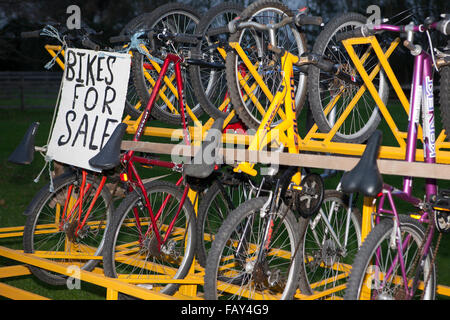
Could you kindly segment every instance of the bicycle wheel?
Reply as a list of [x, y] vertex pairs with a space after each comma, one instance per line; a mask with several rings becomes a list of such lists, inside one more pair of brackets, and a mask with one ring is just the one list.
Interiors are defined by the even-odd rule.
[[[128, 194], [117, 209], [113, 223], [106, 235], [106, 243], [103, 257], [104, 271], [107, 277], [135, 280], [141, 286], [154, 289], [166, 294], [174, 294], [179, 285], [172, 283], [151, 283], [157, 278], [161, 280], [183, 279], [187, 275], [195, 254], [195, 243], [196, 221], [194, 210], [190, 201], [186, 198], [178, 215], [176, 216], [183, 194], [181, 190], [173, 184], [162, 181], [153, 181], [145, 184], [152, 211], [155, 216], [160, 215], [157, 219], [157, 226], [162, 240], [167, 237], [163, 245], [159, 247], [157, 237], [153, 231], [149, 212], [145, 205], [145, 201], [138, 191]], [[174, 222], [172, 231], [167, 235], [171, 222]]]
[[[147, 30], [152, 30], [156, 32], [161, 32], [165, 29], [172, 33], [179, 33], [192, 34], [196, 33], [196, 27], [200, 20], [199, 14], [190, 6], [180, 3], [171, 3], [160, 6], [149, 15], [145, 25]], [[181, 124], [178, 93], [176, 89], [175, 74], [175, 68], [169, 68], [158, 98], [155, 103], [152, 109], [152, 116], [161, 121], [171, 124]], [[159, 69], [161, 65], [149, 59], [149, 57], [134, 50], [132, 61], [133, 80], [143, 108], [147, 106], [153, 86], [159, 75]], [[184, 89], [184, 104], [189, 107], [195, 116], [198, 117], [202, 114], [203, 110], [196, 98], [192, 86], [192, 82], [186, 68], [182, 67], [182, 73]], [[176, 53], [182, 47], [186, 47], [186, 44], [174, 43], [173, 46], [168, 46], [164, 48], [166, 53]], [[164, 56], [158, 54], [158, 52], [151, 52], [152, 56], [159, 59], [164, 59]]]
[[[311, 65], [308, 72], [308, 97], [311, 110], [315, 121], [320, 131], [327, 133], [331, 130], [344, 111], [355, 96], [360, 87], [355, 85], [351, 85]], [[357, 72], [346, 50], [341, 42], [336, 41], [335, 37], [337, 33], [351, 30], [366, 23], [367, 17], [357, 13], [344, 13], [331, 19], [319, 35], [313, 47], [313, 52], [339, 64], [348, 74], [357, 75]], [[367, 89], [358, 100], [355, 105], [333, 137], [333, 141], [356, 143], [361, 143], [367, 140], [377, 127], [381, 119], [379, 110], [374, 100]], [[378, 64], [378, 60], [369, 45], [355, 45], [354, 48], [357, 55], [361, 60], [365, 53], [369, 54], [363, 65], [366, 71], [370, 74], [373, 69]], [[384, 74], [381, 70], [373, 80], [375, 86], [382, 101], [386, 104], [388, 97], [388, 83]], [[329, 112], [324, 110], [331, 108]]]
[[[254, 129], [258, 128], [272, 100], [270, 96], [275, 94], [282, 84], [282, 68], [279, 58], [266, 48], [270, 38], [267, 32], [260, 32], [247, 28], [230, 36], [229, 42], [238, 42], [262, 79], [270, 94], [264, 93], [262, 89], [248, 69], [243, 60], [233, 49], [227, 53], [226, 66], [226, 77], [231, 101], [240, 119], [250, 128]], [[268, 0], [254, 2], [241, 13], [241, 19], [249, 21], [253, 21], [264, 24], [280, 22], [285, 16], [293, 16], [293, 12], [288, 7], [277, 1]], [[296, 55], [300, 55], [306, 51], [306, 43], [303, 35], [294, 25], [288, 25], [276, 31], [277, 45]], [[299, 115], [306, 97], [306, 75], [294, 66], [293, 74], [295, 93], [295, 102], [296, 114]], [[283, 120], [278, 113], [271, 125], [274, 126]]]
[[197, 255], [196, 253], [197, 260], [202, 267], [206, 267], [206, 262], [207, 256], [218, 230], [231, 211], [235, 209], [241, 204], [247, 200], [255, 196], [256, 190], [252, 182], [247, 175], [238, 173], [224, 173], [224, 175], [216, 179], [207, 191], [205, 195], [201, 200], [198, 210], [197, 217]]
[[446, 138], [448, 142], [450, 139], [450, 82], [450, 66], [444, 66], [439, 70], [440, 76], [440, 90], [439, 88], [440, 108], [442, 125], [445, 130], [447, 136]]
[[[299, 221], [301, 243], [299, 249], [304, 258], [300, 273], [299, 287], [302, 294], [311, 295], [315, 293], [322, 292], [345, 284], [355, 255], [358, 250], [361, 243], [361, 212], [355, 207], [353, 207], [350, 216], [347, 244], [345, 243], [348, 208], [348, 198], [341, 192], [334, 190], [326, 190], [323, 202], [319, 214], [314, 217], [309, 219], [300, 218]], [[338, 297], [343, 295], [343, 290], [333, 293], [325, 298], [330, 298]]]
[[[104, 234], [109, 228], [113, 210], [111, 195], [107, 188], [103, 187], [83, 227], [79, 231], [76, 227], [80, 226], [78, 219], [78, 208], [77, 201], [80, 195], [81, 175], [70, 171], [61, 175], [53, 180], [54, 192], [49, 191], [49, 183], [38, 192], [29, 205], [26, 211], [27, 219], [24, 227], [23, 244], [25, 253], [43, 253], [46, 259], [80, 267], [84, 270], [91, 271], [97, 264], [100, 259], [91, 259], [87, 260], [61, 257], [62, 253], [77, 255], [100, 256], [104, 246]], [[39, 279], [51, 285], [65, 285], [67, 277], [63, 275], [33, 266], [29, 266], [30, 271]], [[87, 177], [86, 186], [91, 185], [87, 192], [83, 196], [83, 200], [81, 222], [85, 217], [86, 213], [93, 200], [95, 194], [99, 187], [99, 179], [89, 175]], [[64, 217], [63, 210], [66, 206], [66, 212]], [[69, 214], [74, 207], [73, 215]]]
[[[392, 239], [394, 224], [392, 219], [385, 219], [373, 228], [363, 243], [360, 250], [357, 254], [353, 264], [344, 299], [349, 300], [363, 299], [376, 300], [401, 300], [406, 299], [405, 293], [403, 276], [407, 277], [408, 283], [414, 277], [409, 274], [417, 270], [410, 270], [414, 267], [416, 256], [425, 236], [424, 228], [415, 220], [407, 216], [400, 216], [400, 221], [401, 237], [403, 245], [404, 274], [398, 260], [398, 250], [395, 240], [395, 249], [392, 243]], [[429, 276], [423, 297], [425, 300], [434, 299], [436, 286], [436, 272], [434, 264], [432, 266], [430, 255], [425, 260], [423, 264], [417, 262], [416, 267], [421, 267], [420, 280], [424, 283]], [[421, 299], [422, 291], [416, 290], [412, 299]]]
[[[213, 69], [209, 67], [203, 67], [196, 65], [191, 65], [189, 68], [190, 75], [194, 91], [197, 98], [206, 113], [215, 119], [220, 118], [226, 118], [231, 111], [232, 108], [227, 90], [225, 69]], [[214, 45], [218, 41], [227, 43], [229, 34], [224, 34], [213, 36], [206, 36], [208, 30], [225, 26], [245, 9], [242, 5], [234, 3], [222, 3], [207, 11], [206, 15], [199, 22], [197, 29], [197, 33], [204, 36], [204, 40], [199, 43], [192, 51], [194, 57], [204, 58], [209, 62], [225, 65], [225, 59]]]
[[[268, 213], [262, 218], [260, 212], [267, 201], [268, 197], [259, 197], [247, 201], [230, 213], [219, 230], [209, 252], [205, 272], [205, 298], [210, 300], [223, 299], [292, 299], [298, 284], [298, 276], [301, 256], [297, 252], [297, 247], [299, 242], [298, 225], [294, 214], [283, 204], [277, 213]], [[262, 243], [262, 236], [267, 230], [269, 242]], [[270, 215], [273, 219], [273, 224], [266, 228]], [[257, 254], [261, 251], [261, 255]]]

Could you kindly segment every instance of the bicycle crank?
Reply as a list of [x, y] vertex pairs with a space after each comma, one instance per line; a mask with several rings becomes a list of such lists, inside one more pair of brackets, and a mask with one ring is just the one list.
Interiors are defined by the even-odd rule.
[[432, 207], [434, 211], [435, 209], [434, 222], [437, 230], [442, 233], [450, 233], [450, 190], [440, 190], [437, 196], [432, 199]]
[[324, 195], [324, 187], [323, 180], [320, 175], [314, 173], [310, 173], [305, 177], [301, 180], [300, 187], [293, 187], [293, 207], [294, 211], [301, 215], [302, 217], [307, 218], [311, 217], [318, 213], [323, 201]]

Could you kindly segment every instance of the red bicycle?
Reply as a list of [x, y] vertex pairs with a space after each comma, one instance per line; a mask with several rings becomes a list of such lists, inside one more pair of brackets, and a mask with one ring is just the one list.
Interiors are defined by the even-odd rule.
[[[100, 153], [91, 159], [90, 164], [102, 170], [100, 174], [78, 168], [72, 168], [64, 174], [53, 180], [53, 190], [46, 186], [35, 197], [26, 211], [28, 217], [24, 232], [24, 252], [35, 253], [46, 258], [61, 261], [69, 265], [76, 265], [85, 270], [92, 270], [103, 257], [105, 275], [152, 288], [160, 287], [162, 293], [173, 294], [179, 286], [169, 281], [184, 278], [190, 269], [196, 250], [196, 217], [191, 203], [187, 196], [190, 187], [184, 177], [211, 178], [210, 182], [222, 178], [220, 174], [210, 175], [216, 167], [214, 163], [188, 164], [183, 165], [156, 159], [129, 150], [120, 156], [122, 138], [126, 130], [126, 124], [121, 123], [116, 129]], [[185, 143], [190, 144], [183, 98], [183, 80], [181, 70], [185, 57], [181, 54], [167, 54], [147, 105], [132, 141], [140, 140], [168, 68], [172, 63], [175, 72]], [[185, 173], [175, 184], [163, 181], [143, 182], [136, 167], [136, 163], [146, 166], [158, 166]], [[35, 267], [29, 268], [40, 279], [50, 284], [61, 285], [66, 284], [66, 277]], [[215, 144], [214, 150], [221, 141], [223, 119], [218, 119], [214, 123], [205, 140]], [[219, 194], [215, 188], [210, 188], [219, 197], [226, 199], [228, 211], [236, 207], [224, 187]], [[174, 41], [195, 41], [185, 35], [180, 36], [165, 33], [154, 36], [170, 38]], [[115, 211], [112, 204], [119, 190], [126, 189], [126, 195]], [[27, 142], [32, 142], [36, 129], [30, 129]], [[235, 179], [229, 188], [241, 185], [241, 180]], [[34, 150], [34, 143], [28, 143], [28, 150]]]

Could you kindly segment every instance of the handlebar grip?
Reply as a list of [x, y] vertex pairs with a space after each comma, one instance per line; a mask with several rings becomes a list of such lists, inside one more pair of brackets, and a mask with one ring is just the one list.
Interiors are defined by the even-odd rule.
[[225, 26], [221, 27], [213, 28], [207, 31], [206, 34], [208, 36], [214, 36], [222, 34], [226, 34], [230, 33], [228, 26]]
[[20, 35], [21, 37], [22, 38], [36, 38], [40, 37], [40, 32], [41, 34], [42, 29], [38, 30], [32, 31], [23, 32], [22, 31]]
[[112, 43], [131, 42], [131, 36], [129, 35], [118, 35], [120, 36], [116, 36], [110, 37], [109, 41]]
[[334, 66], [333, 62], [326, 60], [322, 58], [320, 58], [317, 62], [316, 66], [320, 69], [326, 72], [333, 72], [334, 68]]
[[437, 25], [436, 29], [445, 35], [450, 35], [450, 19], [446, 19], [438, 22]]
[[318, 16], [308, 16], [303, 14], [301, 15], [297, 15], [295, 19], [295, 23], [297, 26], [308, 25], [315, 25], [320, 26], [323, 24], [323, 20], [322, 17]]
[[239, 17], [235, 17], [233, 20], [229, 21], [227, 28], [228, 28], [228, 32], [234, 34], [232, 33], [236, 33], [238, 30], [238, 24], [244, 19], [238, 16]]
[[359, 27], [349, 31], [343, 32], [336, 34], [336, 41], [339, 42], [343, 40], [349, 39], [352, 38], [363, 37], [363, 35], [361, 27]]
[[173, 38], [173, 41], [181, 43], [197, 45], [200, 41], [199, 36], [190, 34], [186, 34], [178, 33], [179, 34], [174, 34], [172, 40]]
[[83, 38], [81, 42], [84, 47], [97, 51], [100, 50], [100, 46], [88, 38], [86, 37], [84, 38]]

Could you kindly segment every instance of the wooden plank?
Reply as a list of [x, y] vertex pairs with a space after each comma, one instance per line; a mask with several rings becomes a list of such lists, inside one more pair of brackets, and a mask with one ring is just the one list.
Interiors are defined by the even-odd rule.
[[[297, 154], [251, 151], [243, 149], [220, 148], [219, 153], [224, 156], [224, 163], [229, 164], [246, 161], [251, 163], [274, 164], [287, 165], [303, 167], [329, 169], [348, 171], [352, 169], [359, 161], [359, 157], [348, 157], [331, 155], [309, 154]], [[450, 165], [444, 164], [430, 164], [422, 162], [418, 162], [408, 163], [404, 161], [383, 159], [379, 159], [377, 162], [381, 173], [387, 175], [408, 176], [424, 178], [430, 178], [450, 180]], [[163, 143], [146, 142], [122, 141], [122, 150], [131, 150], [163, 154], [174, 154], [178, 156], [192, 156], [201, 149], [199, 147], [195, 147]]]

